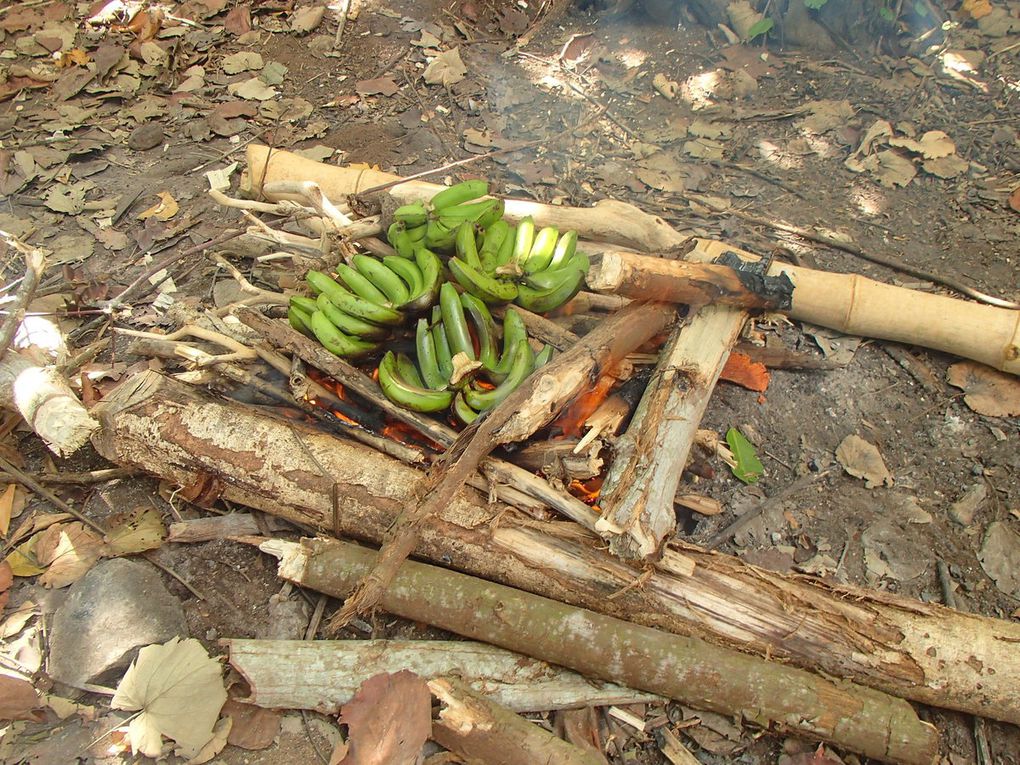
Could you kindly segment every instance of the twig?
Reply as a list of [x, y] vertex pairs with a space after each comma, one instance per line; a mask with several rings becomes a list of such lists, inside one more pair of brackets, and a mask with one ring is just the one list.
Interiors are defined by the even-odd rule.
[[0, 327], [0, 359], [5, 354], [12, 342], [24, 315], [26, 307], [34, 293], [45, 265], [45, 256], [42, 250], [27, 245], [8, 232], [0, 230], [0, 236], [8, 246], [22, 254], [25, 261], [25, 272], [18, 290], [12, 302], [6, 307], [7, 315]]
[[194, 359], [198, 368], [238, 361], [249, 361], [259, 357], [255, 350], [221, 333], [197, 325], [187, 324], [174, 332], [166, 335], [135, 330], [118, 328], [117, 332], [126, 336], [161, 341], [177, 341], [184, 337], [192, 337], [219, 345], [230, 350], [228, 354], [213, 355], [201, 352], [202, 359]]
[[335, 51], [340, 48], [351, 5], [351, 0], [341, 0], [339, 5], [338, 16], [338, 24], [333, 43], [332, 49]]
[[249, 294], [258, 299], [259, 303], [278, 305], [289, 305], [289, 297], [284, 294], [262, 289], [254, 285], [232, 264], [218, 253], [214, 257], [215, 262], [230, 273], [239, 286], [242, 292]]
[[70, 515], [104, 536], [107, 530], [82, 514], [39, 483], [35, 478], [21, 470], [0, 455], [0, 467], [13, 476], [16, 481], [48, 501], [62, 511]]
[[[32, 476], [41, 483], [68, 485], [85, 485], [105, 482], [140, 475], [142, 471], [132, 468], [117, 467], [76, 473], [45, 473]], [[0, 481], [10, 482], [17, 480], [13, 474], [0, 473]]]
[[908, 264], [897, 258], [869, 253], [857, 246], [826, 235], [810, 231], [801, 227], [795, 226], [735, 209], [724, 207], [706, 198], [674, 192], [676, 196], [706, 207], [717, 214], [729, 214], [756, 224], [765, 226], [843, 251], [860, 258], [949, 288], [983, 303], [1013, 310], [1020, 310], [1020, 303], [1007, 300], [987, 294], [951, 277], [944, 277]]

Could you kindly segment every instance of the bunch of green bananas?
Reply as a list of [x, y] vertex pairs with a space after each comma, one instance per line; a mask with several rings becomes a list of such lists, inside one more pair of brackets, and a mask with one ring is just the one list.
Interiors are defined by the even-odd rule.
[[293, 296], [290, 300], [288, 318], [294, 328], [317, 339], [330, 351], [338, 356], [355, 357], [367, 354], [377, 349], [380, 341], [388, 335], [392, 327], [403, 323], [406, 315], [425, 313], [436, 300], [441, 282], [442, 264], [437, 255], [423, 247], [415, 249], [413, 261], [389, 255], [380, 261], [368, 255], [355, 255], [350, 266], [342, 263], [337, 269], [341, 284], [319, 271], [309, 271], [305, 278], [318, 298]]
[[405, 258], [413, 257], [414, 247], [422, 245], [439, 252], [448, 253], [452, 250], [456, 233], [460, 225], [466, 222], [484, 229], [503, 217], [504, 209], [504, 200], [491, 198], [478, 200], [488, 194], [489, 187], [487, 182], [480, 180], [472, 180], [457, 184], [436, 194], [427, 205], [420, 201], [398, 207], [393, 214], [393, 222], [387, 230], [387, 238], [398, 254]]
[[[502, 351], [498, 352], [497, 325], [483, 301], [468, 293], [459, 294], [451, 282], [441, 287], [439, 305], [434, 307], [430, 321], [422, 316], [417, 323], [415, 337], [417, 364], [404, 354], [388, 352], [380, 363], [379, 380], [383, 392], [394, 403], [416, 411], [437, 412], [452, 407], [455, 416], [466, 425], [472, 423], [479, 414], [497, 405], [522, 383], [533, 370], [551, 359], [553, 349], [548, 345], [537, 355], [531, 350], [523, 320], [515, 310], [508, 310], [504, 321]], [[468, 362], [467, 372], [454, 379], [458, 369], [453, 359], [461, 353]], [[483, 378], [489, 385], [481, 385]]]

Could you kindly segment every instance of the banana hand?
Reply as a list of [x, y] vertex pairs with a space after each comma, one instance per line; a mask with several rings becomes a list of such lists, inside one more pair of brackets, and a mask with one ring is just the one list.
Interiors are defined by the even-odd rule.
[[561, 306], [574, 297], [581, 288], [584, 282], [584, 272], [578, 269], [568, 268], [555, 273], [562, 273], [561, 281], [546, 289], [538, 289], [525, 285], [520, 286], [515, 302], [522, 307], [537, 313], [545, 313]]
[[452, 276], [465, 290], [489, 304], [500, 304], [512, 301], [518, 295], [518, 286], [511, 281], [488, 275], [462, 261], [457, 258], [451, 258], [447, 264]]
[[393, 402], [408, 409], [421, 412], [435, 412], [444, 410], [451, 405], [454, 395], [452, 391], [437, 391], [415, 386], [401, 376], [396, 355], [389, 350], [384, 356], [379, 365], [379, 383], [384, 395]]
[[378, 260], [368, 255], [358, 254], [352, 258], [355, 269], [385, 295], [386, 301], [393, 305], [398, 306], [407, 302], [411, 294], [409, 288], [394, 271]]
[[447, 208], [473, 200], [488, 194], [489, 188], [488, 182], [481, 180], [470, 180], [456, 184], [437, 193], [430, 201], [431, 208], [438, 213]]

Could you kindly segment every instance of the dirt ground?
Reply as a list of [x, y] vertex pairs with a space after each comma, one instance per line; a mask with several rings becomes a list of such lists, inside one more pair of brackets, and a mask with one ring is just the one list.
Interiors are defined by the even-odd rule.
[[[534, 147], [481, 160], [443, 175], [490, 178], [500, 193], [583, 207], [607, 197], [626, 200], [692, 234], [723, 239], [752, 252], [925, 290], [947, 292], [944, 287], [740, 217], [731, 210], [847, 238], [860, 248], [1010, 300], [1020, 300], [1020, 214], [1006, 199], [1020, 183], [1020, 72], [1014, 34], [992, 38], [964, 19], [940, 49], [981, 50], [984, 59], [973, 74], [950, 76], [923, 46], [894, 56], [879, 43], [821, 53], [754, 42], [736, 46], [684, 16], [677, 26], [636, 11], [615, 15], [571, 8], [518, 48], [512, 39], [531, 27], [529, 3], [364, 1], [346, 27], [339, 53], [331, 52], [335, 16], [305, 35], [289, 31], [290, 3], [251, 3], [254, 33], [223, 32], [224, 16], [213, 13], [182, 33], [172, 61], [141, 70], [135, 92], [83, 92], [61, 101], [53, 84], [25, 90], [0, 104], [0, 134], [5, 156], [0, 228], [56, 252], [39, 294], [73, 298], [81, 308], [112, 296], [145, 268], [138, 256], [156, 244], [198, 244], [241, 220], [209, 200], [205, 172], [239, 160], [251, 140], [291, 149], [335, 149], [328, 163], [362, 162], [405, 175], [520, 142]], [[744, 337], [756, 346], [802, 352], [831, 363], [826, 370], [775, 369], [765, 394], [720, 382], [701, 426], [721, 434], [737, 426], [756, 446], [766, 471], [758, 484], [744, 485], [717, 458], [702, 455], [711, 476], [687, 474], [682, 488], [720, 500], [724, 512], [711, 517], [678, 511], [682, 537], [702, 545], [744, 511], [808, 474], [817, 478], [763, 513], [721, 548], [768, 569], [799, 571], [942, 603], [936, 564], [948, 564], [958, 608], [1004, 619], [1020, 619], [1020, 592], [1001, 589], [980, 560], [990, 524], [1002, 521], [1016, 532], [1020, 518], [1020, 421], [980, 414], [946, 378], [957, 359], [928, 350], [846, 338], [771, 315], [753, 322]], [[172, 577], [163, 581], [184, 607], [190, 633], [214, 650], [220, 637], [300, 637], [319, 596], [295, 591], [281, 600], [275, 562], [244, 545], [222, 541], [159, 547], [153, 557], [202, 592], [201, 600]], [[939, 174], [923, 170], [924, 156], [902, 153], [917, 174], [894, 186], [882, 167], [855, 173], [845, 165], [870, 127], [884, 119], [901, 140], [943, 130], [963, 164]], [[71, 718], [27, 725], [8, 733], [4, 763], [133, 761], [89, 748], [94, 730]], [[259, 752], [227, 746], [217, 763], [310, 763], [330, 751], [337, 734], [336, 718], [288, 713], [275, 743]], [[805, 761], [784, 737], [720, 723], [684, 738], [700, 763]], [[167, 521], [204, 515], [149, 478], [99, 485], [57, 491], [94, 519], [151, 501]], [[238, 100], [226, 90], [252, 73], [224, 73], [222, 59], [245, 50], [287, 67], [270, 100]], [[8, 431], [8, 447], [30, 472], [87, 470], [106, 466], [90, 449], [61, 461], [29, 433]], [[851, 434], [877, 446], [892, 479], [874, 489], [847, 473], [835, 453]], [[971, 717], [922, 708], [941, 733], [944, 762], [978, 763]], [[666, 763], [654, 740], [613, 721], [602, 728], [617, 740], [608, 750], [611, 763]], [[216, 267], [197, 255], [173, 272], [180, 300], [209, 301]], [[421, 78], [427, 56], [458, 46], [467, 76], [448, 87], [426, 85]], [[985, 730], [994, 763], [1020, 763], [1020, 734], [1014, 726], [988, 721]], [[343, 636], [436, 636], [440, 633], [380, 615]], [[64, 593], [18, 577], [8, 610], [31, 598], [50, 614]], [[6, 29], [4, 67], [48, 61], [20, 40], [36, 29]], [[138, 329], [167, 328], [147, 296], [121, 323]], [[108, 370], [100, 384], [116, 383], [137, 360], [107, 353], [89, 367]], [[103, 26], [82, 34], [77, 44], [131, 43], [132, 35]], [[166, 220], [137, 218], [166, 191], [181, 210]], [[163, 134], [152, 148], [137, 150], [127, 141], [141, 125], [158, 125]], [[205, 86], [191, 93], [173, 93], [191, 65], [205, 66]], [[74, 194], [126, 207], [112, 227], [97, 221], [111, 210], [74, 201]], [[304, 115], [295, 120], [265, 107], [282, 99]], [[5, 285], [21, 273], [18, 258], [3, 262]], [[810, 106], [846, 101], [849, 110], [821, 113]], [[727, 209], [716, 213], [691, 197], [708, 197]], [[93, 329], [73, 337], [80, 348], [96, 337]], [[93, 316], [67, 317], [68, 328], [84, 326]], [[678, 88], [671, 100], [652, 81]], [[214, 112], [227, 101], [247, 110]], [[71, 201], [53, 206], [55, 188]], [[46, 504], [33, 495], [26, 510]], [[1017, 4], [999, 4], [1016, 18]]]

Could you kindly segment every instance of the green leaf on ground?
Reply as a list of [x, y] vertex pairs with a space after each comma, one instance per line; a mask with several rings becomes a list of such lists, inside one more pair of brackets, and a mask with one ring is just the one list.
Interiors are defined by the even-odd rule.
[[753, 446], [743, 434], [735, 428], [730, 428], [726, 434], [726, 442], [733, 454], [735, 462], [731, 469], [735, 477], [745, 483], [751, 484], [757, 482], [765, 470], [756, 454]]

